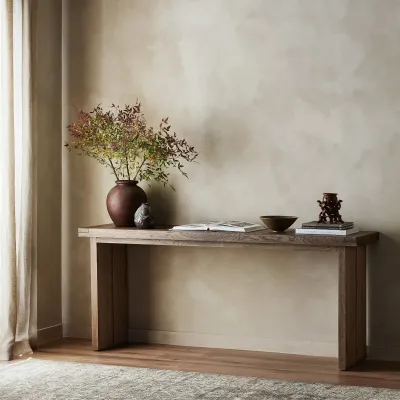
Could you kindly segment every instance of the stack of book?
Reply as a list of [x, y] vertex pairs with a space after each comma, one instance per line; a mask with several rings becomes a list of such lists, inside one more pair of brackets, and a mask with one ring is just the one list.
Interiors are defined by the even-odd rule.
[[316, 221], [311, 222], [303, 223], [301, 228], [296, 228], [296, 234], [324, 235], [332, 235], [345, 236], [357, 233], [359, 232], [359, 229], [355, 226], [353, 222], [334, 223], [335, 224], [327, 223], [320, 223]]

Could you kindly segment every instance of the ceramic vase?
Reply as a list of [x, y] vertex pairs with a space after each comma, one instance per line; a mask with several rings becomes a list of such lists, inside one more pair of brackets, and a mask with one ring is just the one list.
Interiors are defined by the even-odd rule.
[[138, 186], [138, 182], [133, 180], [118, 180], [115, 185], [110, 191], [107, 196], [106, 204], [109, 215], [116, 227], [127, 227], [134, 226], [134, 218], [136, 210], [141, 206], [141, 204], [147, 202], [147, 196], [143, 189]]

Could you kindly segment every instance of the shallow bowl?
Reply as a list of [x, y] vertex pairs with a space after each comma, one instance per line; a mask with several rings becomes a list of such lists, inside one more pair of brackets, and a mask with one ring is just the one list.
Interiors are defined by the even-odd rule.
[[275, 232], [283, 232], [289, 228], [298, 218], [299, 217], [291, 216], [269, 215], [271, 216], [261, 216], [260, 219], [264, 225], [270, 229]]

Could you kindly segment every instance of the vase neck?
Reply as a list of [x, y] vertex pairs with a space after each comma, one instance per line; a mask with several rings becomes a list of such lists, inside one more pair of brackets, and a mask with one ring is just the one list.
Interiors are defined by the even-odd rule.
[[138, 183], [138, 181], [134, 180], [117, 180], [115, 183], [118, 185], [137, 185]]

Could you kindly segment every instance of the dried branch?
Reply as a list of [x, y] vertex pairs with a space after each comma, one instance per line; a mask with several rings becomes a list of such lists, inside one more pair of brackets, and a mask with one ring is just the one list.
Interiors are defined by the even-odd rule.
[[[170, 168], [175, 168], [187, 177], [182, 161], [189, 162], [195, 161], [198, 155], [193, 146], [189, 146], [185, 139], [179, 139], [175, 132], [171, 135], [167, 117], [163, 118], [157, 130], [147, 126], [147, 122], [141, 110], [141, 106], [138, 101], [134, 106], [125, 105], [123, 109], [113, 103], [107, 112], [99, 105], [89, 112], [78, 110], [76, 121], [67, 126], [72, 139], [65, 145], [71, 150], [77, 150], [79, 154], [90, 156], [102, 164], [111, 169], [117, 180], [126, 175], [129, 181], [133, 175], [133, 180], [154, 180], [165, 185], [168, 181]], [[136, 162], [136, 160], [142, 160], [141, 164]]]

